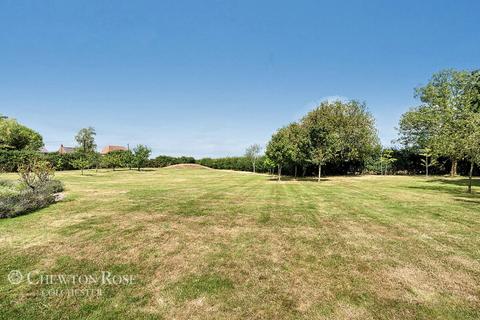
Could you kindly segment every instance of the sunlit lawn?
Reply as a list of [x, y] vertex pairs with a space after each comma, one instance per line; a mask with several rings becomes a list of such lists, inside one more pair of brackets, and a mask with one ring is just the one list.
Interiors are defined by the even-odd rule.
[[[467, 195], [464, 179], [409, 177], [328, 177], [320, 183], [312, 181], [274, 181], [265, 175], [203, 169], [160, 169], [149, 171], [88, 171], [84, 177], [78, 172], [63, 172], [56, 175], [65, 182], [67, 195], [64, 201], [26, 216], [0, 220], [0, 319], [109, 319], [143, 318], [189, 319], [279, 319], [283, 318], [356, 319], [480, 319], [480, 194]], [[33, 274], [96, 275], [104, 271], [119, 275], [133, 275], [134, 282], [122, 285], [88, 284], [29, 284], [25, 277], [32, 270]], [[47, 289], [101, 289], [101, 295], [67, 296], [46, 291]], [[19, 270], [24, 277], [19, 284], [11, 284], [7, 277], [12, 270]]]

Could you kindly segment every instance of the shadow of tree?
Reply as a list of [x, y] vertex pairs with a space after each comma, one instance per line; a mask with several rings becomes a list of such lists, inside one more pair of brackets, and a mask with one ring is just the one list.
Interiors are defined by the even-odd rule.
[[454, 198], [457, 201], [461, 201], [466, 203], [473, 204], [480, 203], [480, 179], [476, 178], [472, 179], [472, 193], [467, 193], [468, 182], [468, 178], [457, 179], [447, 178], [436, 178], [425, 181], [428, 183], [433, 183], [433, 184], [418, 186], [408, 186], [407, 188], [411, 189], [424, 190], [428, 190], [435, 191], [452, 194], [456, 196], [462, 196]]
[[[437, 179], [432, 179], [428, 181], [442, 183], [450, 185], [463, 186], [467, 187], [470, 179], [466, 178], [457, 179], [453, 178], [435, 178]], [[472, 186], [475, 187], [475, 186], [480, 187], [480, 178], [472, 178]]]

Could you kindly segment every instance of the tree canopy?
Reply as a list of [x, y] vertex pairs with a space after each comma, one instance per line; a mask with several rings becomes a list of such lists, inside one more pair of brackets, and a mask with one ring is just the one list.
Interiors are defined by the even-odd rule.
[[96, 132], [94, 128], [93, 127], [89, 127], [87, 128], [83, 128], [79, 131], [75, 137], [75, 139], [79, 146], [80, 151], [84, 153], [95, 152], [96, 147], [95, 140]]
[[43, 147], [43, 139], [41, 135], [37, 132], [19, 123], [15, 119], [0, 117], [0, 149], [7, 150], [29, 150], [36, 151]]
[[367, 110], [365, 104], [353, 100], [348, 102], [338, 101], [326, 101], [310, 112], [298, 123], [293, 123], [281, 129], [274, 134], [267, 148], [267, 156], [280, 167], [288, 163], [295, 165], [303, 165], [308, 162], [319, 166], [319, 179], [321, 175], [321, 166], [329, 162], [350, 162], [354, 161], [365, 162], [367, 158], [373, 154], [379, 144], [373, 116]]
[[473, 72], [450, 70], [443, 70], [433, 75], [430, 81], [426, 85], [416, 89], [416, 95], [423, 104], [409, 111], [402, 115], [399, 126], [400, 140], [405, 146], [414, 148], [418, 150], [427, 149], [431, 150], [432, 155], [448, 157], [452, 161], [451, 175], [456, 175], [457, 162], [466, 157], [473, 158], [472, 150], [476, 148], [478, 141], [469, 143], [467, 142], [476, 140], [471, 137], [476, 135], [479, 127], [476, 123], [480, 108], [480, 76], [478, 71]]

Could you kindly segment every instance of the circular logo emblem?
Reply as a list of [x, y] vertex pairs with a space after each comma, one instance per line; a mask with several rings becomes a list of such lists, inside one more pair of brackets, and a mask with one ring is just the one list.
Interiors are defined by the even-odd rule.
[[8, 278], [9, 282], [12, 284], [18, 284], [22, 282], [23, 278], [23, 274], [18, 270], [13, 270], [9, 273]]

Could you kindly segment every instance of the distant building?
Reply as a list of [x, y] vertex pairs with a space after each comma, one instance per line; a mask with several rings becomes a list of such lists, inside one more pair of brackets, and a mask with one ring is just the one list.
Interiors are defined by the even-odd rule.
[[48, 150], [44, 147], [42, 147], [38, 149], [38, 152], [46, 154], [48, 153]]
[[106, 154], [113, 151], [126, 151], [127, 149], [126, 147], [120, 146], [116, 146], [110, 145], [105, 147], [104, 147], [101, 152], [101, 154]]
[[59, 154], [64, 154], [73, 153], [75, 152], [75, 148], [71, 147], [64, 147], [62, 143], [59, 150], [58, 149]]

